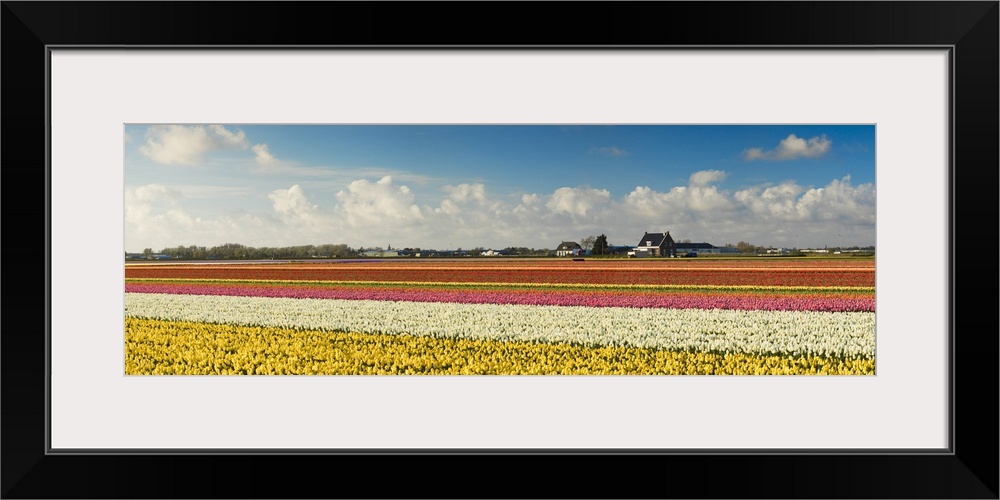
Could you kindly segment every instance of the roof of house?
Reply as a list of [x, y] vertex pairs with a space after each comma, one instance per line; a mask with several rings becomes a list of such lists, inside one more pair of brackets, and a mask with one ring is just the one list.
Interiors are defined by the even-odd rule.
[[708, 243], [677, 243], [677, 248], [692, 249], [713, 249], [717, 247]]
[[[665, 233], [645, 233], [636, 246], [643, 247], [648, 246], [652, 246], [657, 247], [662, 245], [665, 238], [669, 236], [669, 231]], [[645, 243], [648, 241], [650, 244]]]
[[555, 249], [558, 250], [570, 250], [578, 248], [582, 248], [578, 243], [572, 242], [565, 242], [565, 241], [560, 243], [560, 245]]

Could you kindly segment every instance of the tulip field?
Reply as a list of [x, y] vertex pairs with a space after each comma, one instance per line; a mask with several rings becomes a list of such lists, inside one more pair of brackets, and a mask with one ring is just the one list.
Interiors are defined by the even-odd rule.
[[449, 374], [724, 375], [875, 374], [875, 267], [872, 259], [585, 259], [468, 259], [446, 260], [374, 260], [303, 262], [160, 262], [125, 264], [125, 374], [194, 374], [445, 375]]

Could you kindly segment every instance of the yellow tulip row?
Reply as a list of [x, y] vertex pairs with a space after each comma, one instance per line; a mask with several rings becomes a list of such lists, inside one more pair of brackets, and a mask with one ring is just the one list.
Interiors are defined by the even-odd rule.
[[587, 347], [568, 344], [451, 339], [394, 335], [367, 334], [145, 319], [126, 317], [126, 375], [196, 374], [205, 375], [280, 374], [363, 375], [392, 374], [434, 375], [478, 374], [497, 375], [531, 374], [550, 375], [570, 374], [673, 375], [727, 374], [734, 375], [874, 374], [874, 359], [832, 358], [809, 356], [760, 356], [754, 355], [686, 352], [624, 347]]

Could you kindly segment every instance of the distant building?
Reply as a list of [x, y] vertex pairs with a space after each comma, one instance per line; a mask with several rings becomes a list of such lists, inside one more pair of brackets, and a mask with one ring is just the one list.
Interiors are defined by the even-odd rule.
[[694, 253], [701, 254], [740, 254], [739, 250], [735, 248], [717, 247], [711, 244], [702, 242], [704, 243], [677, 243], [677, 252], [680, 254]]
[[556, 256], [573, 256], [580, 255], [582, 248], [578, 243], [572, 242], [561, 242], [556, 249]]
[[637, 257], [676, 257], [678, 250], [674, 241], [670, 235], [669, 231], [662, 233], [653, 233], [645, 232], [631, 254]]
[[362, 252], [362, 256], [367, 257], [374, 257], [378, 258], [385, 257], [400, 257], [401, 255], [399, 251], [395, 250], [371, 250]]

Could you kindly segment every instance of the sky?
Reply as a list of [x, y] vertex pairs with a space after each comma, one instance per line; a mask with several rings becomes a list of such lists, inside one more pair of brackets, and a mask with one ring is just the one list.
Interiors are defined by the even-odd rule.
[[124, 161], [125, 251], [237, 243], [253, 247], [346, 244], [354, 248], [499, 249], [508, 247], [555, 248], [560, 243], [605, 234], [610, 245], [637, 245], [644, 232], [669, 232], [674, 239], [723, 245], [742, 241], [764, 246], [808, 248], [876, 245], [875, 125], [325, 125], [129, 124], [124, 127]]

